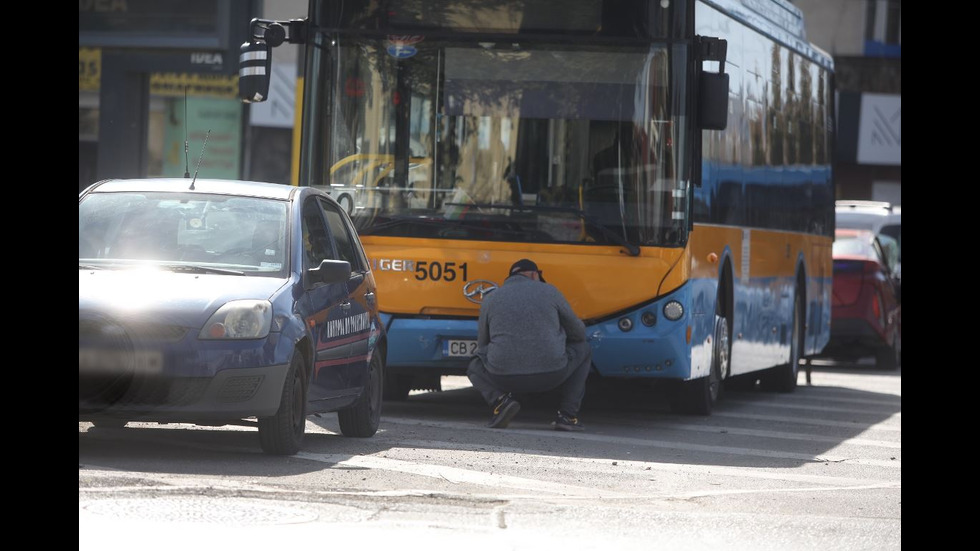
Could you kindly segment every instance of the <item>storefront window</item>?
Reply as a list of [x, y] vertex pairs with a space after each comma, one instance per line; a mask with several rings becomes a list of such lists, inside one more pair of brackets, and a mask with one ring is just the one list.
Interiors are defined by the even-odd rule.
[[[153, 74], [150, 80], [151, 91], [147, 143], [147, 176], [152, 177], [183, 177], [186, 173], [204, 178], [240, 179], [241, 173], [242, 107], [232, 86], [199, 75]], [[184, 95], [185, 85], [189, 91]]]

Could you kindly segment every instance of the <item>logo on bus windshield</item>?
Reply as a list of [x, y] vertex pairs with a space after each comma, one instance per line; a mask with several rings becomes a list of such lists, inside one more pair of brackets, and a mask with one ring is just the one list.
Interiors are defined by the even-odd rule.
[[481, 304], [484, 297], [489, 293], [498, 288], [497, 285], [493, 282], [485, 280], [474, 280], [467, 283], [463, 286], [463, 293], [465, 298], [471, 302], [478, 304]]
[[424, 36], [393, 36], [389, 35], [386, 40], [387, 52], [390, 56], [400, 59], [407, 59], [417, 54], [417, 48], [413, 45], [424, 40]]

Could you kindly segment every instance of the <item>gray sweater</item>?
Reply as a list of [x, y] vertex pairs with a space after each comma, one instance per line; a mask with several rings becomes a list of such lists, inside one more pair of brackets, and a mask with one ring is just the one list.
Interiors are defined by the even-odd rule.
[[500, 375], [513, 375], [541, 373], [564, 369], [567, 363], [566, 341], [573, 342], [585, 341], [585, 324], [578, 318], [561, 292], [551, 284], [532, 280], [521, 275], [515, 275], [507, 278], [500, 287], [487, 295], [483, 300], [479, 315], [477, 356], [482, 359], [488, 372]]

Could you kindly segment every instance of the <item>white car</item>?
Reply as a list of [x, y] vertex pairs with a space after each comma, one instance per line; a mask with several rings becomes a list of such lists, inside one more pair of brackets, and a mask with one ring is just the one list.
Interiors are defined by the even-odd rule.
[[893, 274], [900, 279], [901, 275], [901, 206], [879, 201], [847, 200], [837, 200], [836, 205], [836, 227], [846, 229], [863, 229], [870, 230], [877, 234], [884, 234], [894, 239], [897, 243], [897, 258], [893, 259]]

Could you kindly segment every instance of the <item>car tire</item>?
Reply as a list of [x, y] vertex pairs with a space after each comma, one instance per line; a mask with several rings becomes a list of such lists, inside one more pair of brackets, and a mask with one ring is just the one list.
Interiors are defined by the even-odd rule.
[[374, 435], [379, 427], [381, 414], [384, 377], [384, 363], [380, 351], [376, 351], [372, 356], [369, 366], [367, 382], [362, 394], [351, 406], [338, 411], [338, 419], [342, 435], [348, 437], [369, 437]]
[[876, 362], [876, 368], [882, 370], [895, 370], [899, 364], [899, 353], [896, 344], [877, 349], [875, 356]]
[[304, 359], [300, 352], [296, 351], [290, 364], [283, 386], [280, 407], [274, 416], [258, 418], [258, 427], [261, 447], [264, 452], [275, 455], [294, 455], [300, 450], [305, 433], [306, 413], [306, 384], [304, 374]]

